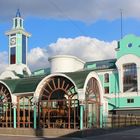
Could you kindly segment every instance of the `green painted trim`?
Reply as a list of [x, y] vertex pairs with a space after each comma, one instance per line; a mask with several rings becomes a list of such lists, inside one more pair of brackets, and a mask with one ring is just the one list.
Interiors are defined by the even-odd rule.
[[14, 128], [16, 128], [16, 107], [13, 108], [14, 114], [13, 112], [14, 122]]
[[[108, 104], [108, 106], [109, 110], [113, 110], [117, 108], [136, 108], [140, 106], [139, 102], [140, 104], [139, 100], [140, 102], [140, 97], [138, 96], [134, 96], [130, 97], [118, 97], [114, 98], [116, 97], [109, 99]], [[134, 102], [132, 103], [128, 103], [127, 100], [129, 99], [134, 99]]]
[[17, 34], [17, 38], [16, 51], [16, 64], [22, 64], [22, 34]]
[[[127, 35], [121, 39], [118, 43], [117, 60], [118, 59], [123, 56], [128, 54], [132, 54], [138, 56], [140, 56], [139, 51], [140, 53], [140, 37], [138, 37], [132, 34], [128, 34], [130, 35]], [[129, 47], [129, 46], [130, 42], [132, 46]]]
[[116, 93], [114, 94], [119, 93], [119, 89], [120, 91], [119, 86], [119, 77], [118, 73], [112, 72], [114, 73], [110, 74], [110, 93]]
[[84, 129], [83, 128], [83, 114], [84, 106], [82, 105], [80, 105], [80, 130]]
[[101, 82], [102, 88], [104, 85], [104, 79], [102, 78], [104, 78], [103, 74], [99, 74], [99, 78]]
[[36, 115], [37, 117], [36, 112], [36, 106], [34, 106], [34, 128], [35, 130], [37, 126], [36, 123]]

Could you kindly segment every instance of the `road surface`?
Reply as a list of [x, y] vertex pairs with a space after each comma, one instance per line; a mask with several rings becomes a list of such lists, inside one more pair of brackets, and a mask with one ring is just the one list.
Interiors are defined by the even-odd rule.
[[42, 137], [37, 137], [21, 136], [8, 136], [0, 135], [0, 140], [140, 140], [140, 127], [136, 127], [138, 128], [129, 129], [115, 132], [113, 132], [106, 134], [95, 136], [86, 137], [82, 138], [68, 137], [70, 138], [66, 137], [61, 137], [57, 138], [49, 137], [50, 138]]

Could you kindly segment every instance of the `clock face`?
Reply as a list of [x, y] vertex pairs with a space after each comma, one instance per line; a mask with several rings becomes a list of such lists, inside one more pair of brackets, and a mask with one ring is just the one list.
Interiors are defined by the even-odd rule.
[[10, 45], [16, 45], [16, 37], [14, 37], [10, 39]]

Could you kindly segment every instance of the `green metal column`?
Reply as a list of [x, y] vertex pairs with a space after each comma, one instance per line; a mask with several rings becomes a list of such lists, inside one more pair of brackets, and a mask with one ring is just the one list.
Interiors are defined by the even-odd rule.
[[37, 109], [37, 105], [35, 103], [34, 108], [34, 129], [38, 128], [37, 127], [36, 125], [36, 121], [37, 113], [36, 115]]
[[14, 122], [13, 127], [16, 128], [16, 106], [14, 104], [13, 109], [13, 119], [14, 117], [13, 124]]
[[100, 128], [104, 127], [103, 126], [103, 105], [100, 105]]
[[83, 116], [84, 106], [82, 105], [80, 105], [80, 130], [84, 129], [83, 128]]

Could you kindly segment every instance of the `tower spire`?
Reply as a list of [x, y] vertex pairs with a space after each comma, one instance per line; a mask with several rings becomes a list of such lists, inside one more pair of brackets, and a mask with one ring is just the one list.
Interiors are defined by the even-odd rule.
[[21, 17], [20, 11], [18, 7], [16, 14], [16, 17]]
[[19, 9], [17, 9], [16, 15], [13, 19], [13, 29], [15, 29], [19, 28], [23, 29], [23, 18], [21, 18], [21, 14]]

